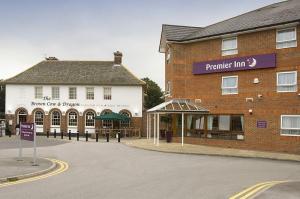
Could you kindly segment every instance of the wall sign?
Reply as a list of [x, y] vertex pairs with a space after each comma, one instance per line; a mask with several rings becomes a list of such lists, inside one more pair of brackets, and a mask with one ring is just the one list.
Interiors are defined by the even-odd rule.
[[228, 72], [233, 71], [250, 70], [266, 68], [272, 68], [276, 67], [276, 55], [274, 52], [273, 54], [253, 55], [254, 56], [240, 57], [227, 59], [210, 61], [202, 62], [195, 62], [193, 65], [193, 74], [207, 74], [211, 73]]
[[257, 121], [257, 128], [267, 128], [267, 121]]

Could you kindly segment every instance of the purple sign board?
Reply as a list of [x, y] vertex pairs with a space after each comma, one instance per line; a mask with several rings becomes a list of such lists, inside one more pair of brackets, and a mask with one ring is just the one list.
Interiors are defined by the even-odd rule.
[[274, 53], [272, 54], [268, 54], [256, 55], [244, 57], [240, 57], [227, 59], [210, 61], [202, 62], [197, 62], [193, 64], [193, 74], [207, 74], [211, 73], [228, 72], [233, 71], [250, 70], [266, 68], [272, 68], [276, 67], [276, 54]]
[[267, 128], [267, 121], [257, 121], [257, 128]]
[[34, 134], [35, 130], [34, 127], [35, 129], [34, 123], [22, 123], [21, 122], [20, 127], [21, 140], [34, 141]]

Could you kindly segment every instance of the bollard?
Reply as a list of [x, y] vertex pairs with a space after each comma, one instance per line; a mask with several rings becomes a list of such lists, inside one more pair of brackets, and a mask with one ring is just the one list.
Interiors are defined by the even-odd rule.
[[69, 135], [69, 140], [71, 140], [71, 130], [69, 130], [68, 137]]
[[49, 130], [47, 130], [46, 135], [47, 133], [47, 138], [49, 138]]
[[77, 131], [77, 141], [79, 141], [79, 131]]
[[106, 137], [108, 143], [109, 141], [109, 133], [106, 133]]
[[121, 138], [120, 133], [120, 132], [117, 133], [118, 142], [120, 142], [120, 136]]
[[88, 140], [88, 132], [87, 130], [85, 136], [86, 134], [86, 143]]
[[56, 138], [56, 129], [54, 129], [54, 138]]
[[63, 139], [63, 131], [61, 131], [61, 139]]
[[98, 139], [99, 135], [97, 131], [96, 136], [96, 142], [98, 142]]

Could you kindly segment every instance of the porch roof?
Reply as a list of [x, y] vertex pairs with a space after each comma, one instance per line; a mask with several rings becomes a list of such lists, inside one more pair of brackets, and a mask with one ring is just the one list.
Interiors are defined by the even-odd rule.
[[208, 113], [209, 111], [209, 110], [199, 105], [192, 102], [191, 100], [187, 99], [172, 99], [172, 100], [165, 102], [162, 103], [146, 111], [149, 113], [155, 113], [153, 112], [160, 113], [158, 112], [165, 113], [186, 113], [184, 112], [190, 113], [194, 112], [193, 113], [197, 112], [202, 113]]

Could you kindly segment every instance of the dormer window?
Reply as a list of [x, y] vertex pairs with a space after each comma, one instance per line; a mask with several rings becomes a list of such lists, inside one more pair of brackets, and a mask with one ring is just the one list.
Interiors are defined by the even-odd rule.
[[222, 56], [233, 55], [237, 54], [238, 52], [237, 41], [237, 37], [233, 37], [231, 38], [226, 38], [222, 40]]

